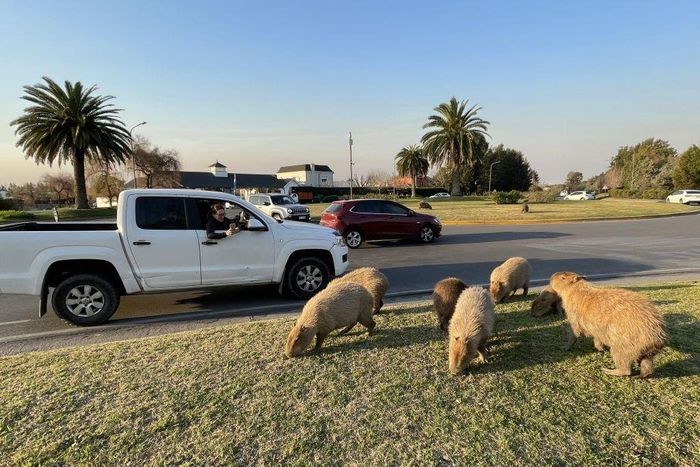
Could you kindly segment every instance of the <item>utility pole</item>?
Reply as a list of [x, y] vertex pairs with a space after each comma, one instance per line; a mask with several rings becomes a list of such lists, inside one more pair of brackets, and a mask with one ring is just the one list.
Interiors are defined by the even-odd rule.
[[502, 161], [498, 161], [491, 163], [489, 173], [489, 183], [488, 192], [490, 195], [491, 191], [491, 184], [492, 172], [493, 166], [501, 162]]
[[349, 132], [349, 143], [350, 165], [350, 198], [352, 201], [353, 197], [353, 168], [352, 151], [352, 147], [353, 143], [352, 134], [353, 133]]

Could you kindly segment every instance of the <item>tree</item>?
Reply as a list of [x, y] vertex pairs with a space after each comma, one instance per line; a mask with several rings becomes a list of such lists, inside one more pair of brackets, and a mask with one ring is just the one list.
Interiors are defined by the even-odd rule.
[[367, 186], [378, 187], [386, 187], [390, 185], [391, 180], [392, 176], [388, 172], [379, 170], [374, 170], [367, 173]]
[[69, 193], [74, 192], [74, 182], [71, 176], [65, 173], [60, 173], [56, 175], [47, 174], [42, 177], [41, 182], [48, 192], [52, 193], [52, 198], [55, 194], [56, 202], [60, 205], [64, 199], [61, 195], [65, 194], [65, 200], [67, 201]]
[[671, 188], [673, 184], [672, 179], [672, 173], [677, 160], [677, 152], [667, 141], [650, 138], [634, 146], [626, 146], [619, 149], [617, 155], [613, 157], [610, 164], [611, 170], [616, 169], [622, 177], [622, 187], [634, 190], [643, 190], [649, 188]]
[[[500, 162], [494, 165], [491, 174], [491, 186], [493, 190], [500, 191], [509, 191], [513, 190], [522, 191], [528, 191], [535, 181], [539, 179], [537, 172], [532, 169], [528, 161], [520, 151], [505, 147], [501, 144], [496, 147], [489, 149], [484, 158], [484, 167], [490, 166], [493, 162]], [[489, 174], [487, 170], [480, 175], [480, 185], [488, 187]]]
[[87, 177], [90, 182], [88, 191], [90, 195], [95, 198], [100, 197], [106, 197], [111, 208], [113, 200], [124, 188], [124, 180], [115, 171], [113, 174], [110, 168], [95, 162], [89, 162], [86, 169]]
[[459, 166], [467, 164], [473, 170], [475, 163], [474, 143], [480, 137], [488, 136], [486, 130], [489, 122], [481, 119], [476, 115], [481, 108], [475, 105], [467, 110], [468, 101], [458, 101], [454, 96], [449, 102], [441, 104], [434, 109], [437, 113], [428, 117], [428, 121], [422, 128], [430, 130], [424, 134], [421, 140], [425, 154], [432, 165], [438, 166], [449, 165], [451, 169], [451, 194], [456, 195], [461, 195]]
[[686, 150], [680, 157], [676, 166], [673, 172], [673, 182], [676, 189], [700, 189], [700, 147], [693, 145]]
[[94, 85], [86, 90], [80, 82], [72, 83], [66, 80], [64, 89], [48, 77], [42, 77], [45, 83], [24, 87], [25, 95], [21, 98], [33, 104], [23, 110], [25, 114], [10, 123], [16, 127], [15, 134], [19, 136], [16, 146], [22, 147], [26, 158], [33, 158], [38, 163], [59, 164], [69, 162], [73, 165], [75, 184], [75, 196], [78, 209], [89, 209], [87, 197], [85, 175], [85, 160], [100, 160], [106, 164], [123, 162], [130, 152], [130, 135], [118, 117], [119, 110], [108, 103], [114, 96], [97, 96], [92, 94], [97, 89]]
[[570, 171], [567, 175], [565, 182], [565, 187], [569, 192], [576, 191], [582, 189], [583, 181], [583, 173], [575, 171]]
[[147, 188], [160, 187], [171, 187], [176, 186], [177, 180], [177, 172], [181, 167], [177, 151], [173, 150], [164, 150], [151, 144], [149, 140], [143, 137], [137, 137], [133, 155], [136, 169], [144, 175]]
[[423, 155], [423, 151], [421, 147], [417, 145], [412, 145], [402, 148], [395, 157], [396, 165], [398, 173], [402, 176], [410, 176], [412, 181], [411, 190], [411, 197], [416, 198], [416, 190], [415, 192], [418, 177], [427, 175], [429, 164], [427, 158]]
[[37, 195], [37, 189], [34, 183], [30, 182], [21, 185], [10, 183], [8, 189], [8, 194], [13, 198], [21, 200], [23, 204], [33, 205], [36, 203]]

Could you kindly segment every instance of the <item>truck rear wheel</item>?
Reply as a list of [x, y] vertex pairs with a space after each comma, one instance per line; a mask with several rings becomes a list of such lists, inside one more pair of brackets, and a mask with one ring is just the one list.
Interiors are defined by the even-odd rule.
[[325, 262], [315, 257], [308, 257], [297, 260], [288, 270], [286, 280], [287, 289], [291, 295], [298, 299], [308, 299], [326, 287], [330, 280], [330, 270]]
[[52, 299], [52, 306], [58, 316], [77, 325], [96, 325], [107, 321], [115, 312], [119, 304], [120, 298], [115, 288], [111, 283], [99, 276], [88, 274], [70, 276], [64, 280], [55, 288]]

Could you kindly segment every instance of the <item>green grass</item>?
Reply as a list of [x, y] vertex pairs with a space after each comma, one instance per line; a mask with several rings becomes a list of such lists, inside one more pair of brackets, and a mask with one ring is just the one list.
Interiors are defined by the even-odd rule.
[[[400, 201], [410, 208], [422, 213], [434, 214], [444, 223], [472, 223], [476, 224], [495, 223], [519, 223], [580, 220], [607, 218], [622, 218], [671, 214], [700, 211], [699, 207], [674, 204], [670, 204], [655, 200], [606, 198], [601, 200], [587, 201], [558, 201], [547, 204], [530, 203], [530, 213], [521, 214], [521, 205], [497, 205], [494, 201], [453, 199], [449, 200], [428, 200], [433, 210], [418, 209], [419, 199]], [[328, 204], [310, 205], [312, 218], [319, 219], [321, 214]]]
[[[117, 207], [108, 208], [77, 209], [71, 208], [62, 208], [58, 209], [60, 220], [65, 221], [81, 219], [110, 218], [116, 217]], [[43, 210], [30, 212], [26, 211], [0, 211], [0, 220], [26, 220], [49, 221], [54, 221], [53, 210]]]
[[600, 368], [612, 366], [609, 354], [595, 352], [590, 340], [580, 340], [570, 352], [561, 350], [566, 338], [566, 323], [557, 317], [530, 318], [525, 300], [498, 306], [490, 363], [471, 366], [468, 374], [454, 378], [447, 370], [447, 344], [427, 301], [391, 306], [377, 320], [377, 332], [368, 338], [358, 329], [343, 337], [328, 337], [322, 352], [287, 361], [281, 354], [292, 319], [247, 323], [145, 339], [0, 358], [0, 462], [13, 465], [46, 464], [220, 465], [224, 464], [367, 465], [542, 465], [699, 465], [700, 456], [700, 283], [688, 282], [634, 288], [655, 301], [667, 320], [672, 341], [656, 359], [656, 372], [649, 381], [604, 376]]

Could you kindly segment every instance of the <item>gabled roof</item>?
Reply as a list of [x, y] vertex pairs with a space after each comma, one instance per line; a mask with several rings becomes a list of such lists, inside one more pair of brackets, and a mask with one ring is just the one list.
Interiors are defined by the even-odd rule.
[[216, 163], [209, 166], [209, 168], [215, 167], [216, 168], [226, 168], [226, 166], [222, 164], [217, 161]]
[[179, 183], [183, 188], [218, 189], [222, 188], [229, 189], [233, 189], [235, 179], [235, 188], [284, 188], [285, 182], [272, 175], [264, 174], [229, 173], [227, 177], [218, 177], [209, 172], [197, 172], [179, 171]]
[[314, 169], [317, 171], [322, 171], [329, 172], [333, 173], [329, 166], [325, 165], [313, 164], [298, 164], [300, 165], [286, 166], [280, 167], [277, 173], [290, 172], [307, 171], [311, 171], [311, 165], [314, 165]]

